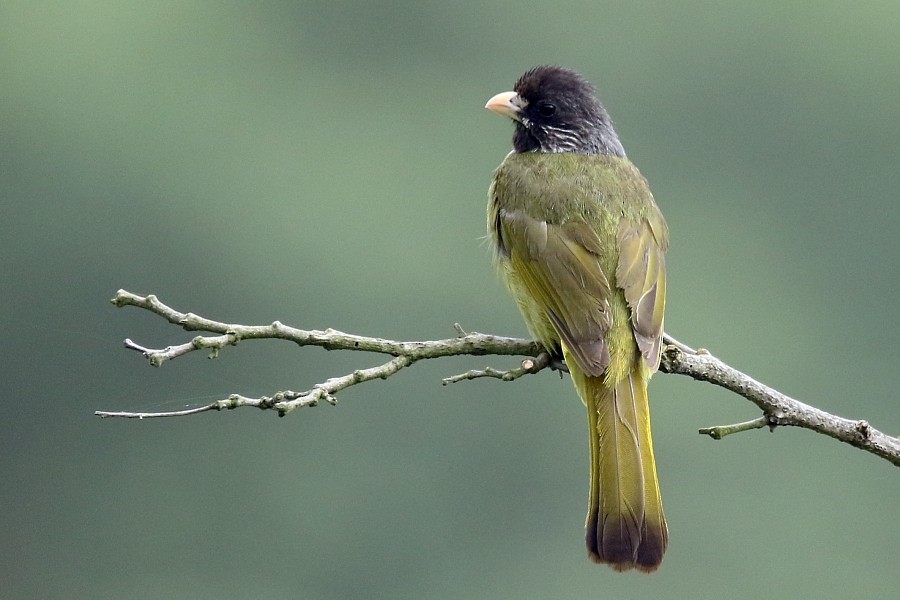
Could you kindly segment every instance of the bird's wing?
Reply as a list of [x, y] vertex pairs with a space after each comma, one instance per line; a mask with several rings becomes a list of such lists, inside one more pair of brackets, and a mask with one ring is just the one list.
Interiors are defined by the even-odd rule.
[[611, 325], [609, 305], [610, 284], [600, 265], [600, 243], [595, 232], [585, 223], [554, 224], [531, 216], [522, 211], [499, 208], [496, 214], [496, 239], [501, 250], [508, 258], [519, 279], [545, 311], [554, 328], [582, 370], [590, 376], [601, 376], [610, 362], [609, 351], [604, 337]]
[[632, 328], [636, 342], [651, 372], [658, 368], [663, 331], [666, 289], [665, 252], [667, 248], [668, 230], [665, 222], [658, 212], [654, 213], [637, 223], [624, 219], [620, 222], [617, 236], [619, 256], [616, 272], [616, 285], [623, 290], [631, 313]]

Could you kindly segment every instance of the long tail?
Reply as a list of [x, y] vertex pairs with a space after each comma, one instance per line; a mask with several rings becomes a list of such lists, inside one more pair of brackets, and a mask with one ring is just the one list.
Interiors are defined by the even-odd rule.
[[590, 558], [596, 562], [609, 564], [615, 570], [622, 571], [634, 568], [646, 572], [654, 571], [660, 565], [667, 546], [668, 534], [659, 490], [652, 445], [647, 389], [649, 373], [640, 360], [628, 376], [611, 386], [606, 384], [602, 378], [587, 376], [572, 366], [575, 361], [567, 361], [578, 393], [587, 406], [590, 438], [591, 479], [589, 505], [586, 523], [586, 542]]

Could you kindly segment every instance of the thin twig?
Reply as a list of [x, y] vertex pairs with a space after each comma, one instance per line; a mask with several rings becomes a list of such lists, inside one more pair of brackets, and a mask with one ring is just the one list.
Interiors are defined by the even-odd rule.
[[538, 372], [551, 365], [552, 358], [550, 354], [546, 352], [542, 352], [534, 359], [529, 358], [522, 361], [520, 368], [505, 370], [500, 370], [489, 367], [482, 369], [475, 369], [453, 376], [445, 378], [441, 381], [443, 385], [484, 377], [495, 378], [505, 381], [512, 381], [528, 374], [533, 374]]
[[703, 435], [708, 435], [714, 439], [719, 440], [728, 435], [739, 432], [762, 428], [768, 425], [774, 430], [774, 426], [771, 424], [768, 416], [764, 415], [750, 421], [729, 425], [708, 427], [699, 429], [699, 433]]

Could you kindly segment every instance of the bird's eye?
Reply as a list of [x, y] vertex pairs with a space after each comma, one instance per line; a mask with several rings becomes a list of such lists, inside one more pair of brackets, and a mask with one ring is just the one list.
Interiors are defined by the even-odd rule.
[[537, 107], [537, 113], [542, 117], [546, 118], [550, 117], [555, 114], [556, 110], [556, 106], [549, 102], [540, 102]]

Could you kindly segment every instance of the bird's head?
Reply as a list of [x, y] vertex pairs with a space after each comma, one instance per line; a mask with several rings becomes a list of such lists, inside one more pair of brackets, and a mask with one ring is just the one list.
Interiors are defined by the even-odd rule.
[[524, 73], [515, 84], [513, 91], [497, 94], [488, 101], [485, 107], [499, 114], [507, 116], [515, 121], [515, 132], [513, 138], [513, 147], [516, 152], [574, 152], [586, 154], [608, 154], [625, 157], [625, 152], [613, 127], [610, 117], [598, 99], [595, 88], [579, 74], [571, 70], [555, 66], [538, 66]]

